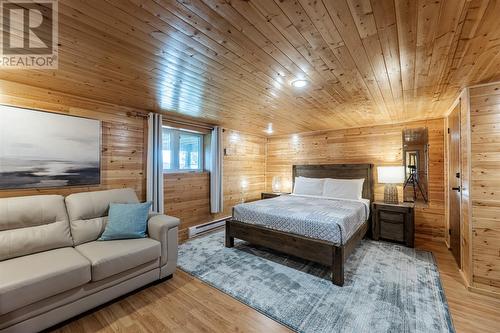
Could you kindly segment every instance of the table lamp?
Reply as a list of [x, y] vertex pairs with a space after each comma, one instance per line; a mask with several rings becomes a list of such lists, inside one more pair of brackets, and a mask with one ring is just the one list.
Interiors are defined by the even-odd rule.
[[282, 187], [281, 177], [279, 176], [274, 176], [272, 180], [272, 190], [274, 193], [278, 193], [281, 192], [281, 185]]
[[385, 184], [384, 191], [384, 203], [395, 204], [399, 203], [398, 197], [398, 193], [397, 189], [396, 184], [402, 184], [404, 181], [404, 166], [383, 166], [377, 167], [378, 179], [378, 183]]
[[244, 203], [245, 202], [245, 198], [246, 190], [248, 189], [249, 185], [248, 181], [246, 179], [242, 179], [240, 182], [240, 203]]

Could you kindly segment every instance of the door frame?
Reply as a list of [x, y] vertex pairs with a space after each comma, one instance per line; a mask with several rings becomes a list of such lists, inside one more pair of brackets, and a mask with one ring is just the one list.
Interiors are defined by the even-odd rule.
[[461, 263], [459, 270], [464, 281], [465, 286], [469, 288], [473, 287], [473, 274], [472, 251], [473, 240], [472, 231], [472, 216], [471, 197], [472, 195], [470, 186], [471, 174], [471, 142], [470, 103], [469, 88], [464, 88], [460, 92], [444, 116], [444, 129], [443, 127], [445, 150], [445, 165], [444, 186], [446, 190], [444, 192], [445, 202], [444, 206], [445, 210], [445, 242], [447, 247], [450, 248], [448, 231], [450, 223], [449, 218], [449, 195], [448, 191], [449, 177], [449, 157], [448, 136], [447, 131], [448, 125], [448, 116], [460, 102], [460, 128], [461, 132], [460, 143], [461, 147], [460, 151], [461, 183], [462, 186], [461, 193], [460, 207], [461, 213], [460, 217]]
[[451, 179], [455, 176], [456, 168], [452, 173], [450, 169], [451, 165], [451, 138], [449, 118], [453, 112], [457, 112], [458, 133], [457, 162], [458, 173], [460, 175], [458, 183], [459, 192], [458, 197], [458, 208], [459, 212], [458, 221], [458, 243], [457, 241], [458, 250], [457, 254], [458, 258], [452, 253], [461, 271], [463, 264], [462, 241], [463, 233], [462, 188], [463, 190], [462, 182], [463, 176], [462, 171], [462, 132], [461, 126], [462, 114], [462, 99], [460, 95], [451, 108], [446, 117], [445, 125], [446, 145], [446, 168], [445, 187], [446, 201], [445, 205], [446, 215], [446, 223], [445, 238], [448, 249], [453, 252], [451, 239], [452, 235], [451, 230], [452, 227], [450, 210], [451, 206]]

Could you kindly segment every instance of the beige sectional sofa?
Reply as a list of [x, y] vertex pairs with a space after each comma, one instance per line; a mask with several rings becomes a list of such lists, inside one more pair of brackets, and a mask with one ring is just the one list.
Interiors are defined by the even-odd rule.
[[105, 228], [109, 203], [138, 203], [138, 198], [132, 189], [113, 190], [72, 194], [65, 198], [58, 195], [46, 195], [0, 199], [0, 332], [34, 332], [42, 330], [154, 281], [170, 277], [175, 271], [177, 260], [177, 240], [179, 219], [164, 215], [150, 215], [148, 222], [148, 238], [105, 241], [96, 241]]

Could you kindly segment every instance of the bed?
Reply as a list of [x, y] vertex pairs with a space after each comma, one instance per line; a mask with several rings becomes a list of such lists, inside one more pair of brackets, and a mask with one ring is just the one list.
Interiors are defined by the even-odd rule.
[[332, 271], [332, 282], [341, 287], [344, 283], [344, 264], [349, 255], [365, 235], [369, 229], [371, 219], [370, 204], [373, 200], [373, 164], [330, 164], [328, 165], [294, 165], [292, 169], [294, 181], [296, 177], [319, 178], [352, 179], [365, 179], [362, 190], [362, 200], [348, 200], [331, 197], [327, 198], [319, 196], [305, 195], [286, 195], [259, 201], [237, 205], [233, 209], [232, 218], [226, 222], [226, 232], [225, 247], [233, 247], [235, 238], [241, 239], [256, 245], [262, 246], [331, 267]]

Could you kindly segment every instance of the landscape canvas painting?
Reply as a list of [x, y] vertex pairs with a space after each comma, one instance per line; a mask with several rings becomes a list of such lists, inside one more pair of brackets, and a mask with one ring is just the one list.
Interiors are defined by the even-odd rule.
[[51, 187], [93, 185], [100, 183], [100, 121], [89, 119], [0, 105], [0, 189], [44, 188]]

